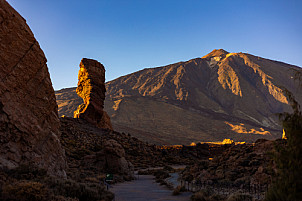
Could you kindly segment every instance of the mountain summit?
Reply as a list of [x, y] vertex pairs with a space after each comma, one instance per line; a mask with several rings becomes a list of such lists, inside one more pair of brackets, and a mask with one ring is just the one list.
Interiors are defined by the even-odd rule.
[[[111, 118], [114, 129], [123, 132], [128, 132], [141, 139], [160, 144], [186, 144], [196, 141], [214, 141], [229, 138], [234, 140], [253, 141], [258, 138], [274, 138], [281, 137], [282, 131], [276, 114], [290, 110], [287, 99], [282, 90], [282, 86], [295, 93], [299, 85], [294, 80], [294, 70], [301, 70], [300, 68], [287, 64], [262, 58], [244, 53], [229, 53], [222, 49], [213, 51], [202, 58], [198, 58], [161, 67], [145, 69], [116, 79], [106, 84], [107, 93], [105, 103], [105, 109]], [[59, 113], [68, 115], [70, 106], [65, 101], [71, 101], [72, 94], [74, 89], [64, 89], [57, 92], [57, 99], [59, 106]], [[302, 101], [301, 93], [296, 93], [296, 97], [300, 103]]]
[[224, 57], [228, 54], [230, 53], [222, 49], [214, 49], [213, 51], [203, 57], [202, 58], [206, 59], [214, 57]]

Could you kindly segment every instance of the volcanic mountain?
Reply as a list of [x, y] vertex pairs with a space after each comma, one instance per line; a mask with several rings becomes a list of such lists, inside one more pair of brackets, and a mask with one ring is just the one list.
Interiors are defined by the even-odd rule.
[[[188, 144], [192, 142], [207, 141], [217, 141], [229, 138], [234, 140], [251, 142], [259, 138], [266, 138], [271, 139], [281, 137], [282, 131], [277, 114], [291, 111], [288, 99], [282, 89], [286, 88], [294, 94], [296, 99], [301, 103], [302, 95], [298, 93], [299, 83], [294, 79], [296, 71], [302, 71], [299, 67], [276, 61], [270, 60], [244, 53], [229, 53], [224, 50], [220, 49], [213, 51], [206, 56], [161, 67], [149, 68], [121, 77], [106, 83], [107, 93], [105, 103], [105, 109], [110, 117], [115, 130], [132, 134], [140, 139], [157, 144]], [[56, 92], [60, 115], [73, 116], [73, 112], [82, 101], [77, 95], [74, 88], [67, 88]]]

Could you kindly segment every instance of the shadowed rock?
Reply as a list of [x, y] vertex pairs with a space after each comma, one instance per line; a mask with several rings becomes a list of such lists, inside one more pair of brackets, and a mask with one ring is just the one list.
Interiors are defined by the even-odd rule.
[[78, 109], [74, 112], [74, 118], [79, 118], [84, 119], [90, 123], [95, 125], [100, 128], [106, 128], [112, 130], [112, 126], [110, 120], [110, 118], [105, 111], [103, 111], [104, 106], [105, 94], [106, 90], [105, 85], [105, 70], [103, 65], [95, 60], [83, 58], [80, 64], [80, 68], [78, 76], [78, 86], [76, 90], [77, 94], [83, 99], [84, 103], [79, 105]]
[[64, 150], [61, 147], [59, 139], [59, 122], [55, 95], [46, 63], [46, 59], [44, 54], [30, 29], [23, 18], [4, 0], [0, 0], [0, 102], [0, 167], [17, 168], [20, 164], [29, 163], [45, 169], [51, 174], [61, 176], [66, 176], [65, 171], [66, 166]]

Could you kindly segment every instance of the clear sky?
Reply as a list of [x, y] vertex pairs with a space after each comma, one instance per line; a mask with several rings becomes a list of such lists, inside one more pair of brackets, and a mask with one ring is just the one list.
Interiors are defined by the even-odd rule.
[[230, 52], [246, 52], [266, 58], [277, 60], [296, 65], [302, 67], [302, 0], [297, 0], [149, 0], [7, 0], [26, 20], [42, 48], [48, 60], [48, 65], [55, 90], [76, 86], [80, 60], [84, 57], [98, 60], [106, 67], [106, 82], [123, 75], [148, 67], [156, 67], [203, 56], [214, 49], [224, 49]]

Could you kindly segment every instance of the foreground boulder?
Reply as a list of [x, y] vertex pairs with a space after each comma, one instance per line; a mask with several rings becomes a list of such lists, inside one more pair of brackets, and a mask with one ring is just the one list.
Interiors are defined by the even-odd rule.
[[101, 170], [112, 173], [116, 173], [129, 176], [131, 177], [133, 173], [133, 165], [125, 159], [125, 151], [123, 147], [116, 141], [111, 139], [112, 140], [105, 141], [104, 144], [104, 148], [100, 151], [95, 154], [96, 155], [91, 155], [85, 158], [85, 163], [88, 164], [96, 164], [99, 168]]
[[78, 86], [76, 90], [77, 94], [83, 99], [84, 103], [80, 105], [74, 113], [74, 118], [79, 118], [84, 119], [90, 123], [95, 125], [100, 128], [105, 128], [113, 130], [111, 125], [110, 118], [107, 113], [103, 110], [104, 106], [105, 94], [106, 90], [105, 85], [105, 70], [103, 65], [95, 60], [83, 58], [80, 64], [80, 68], [78, 76]]
[[50, 77], [46, 63], [46, 59], [44, 54], [30, 29], [23, 18], [4, 0], [0, 0], [0, 81], [0, 163], [0, 167], [14, 168], [19, 166], [20, 164], [29, 163], [45, 169], [51, 174], [61, 176], [65, 176], [65, 171], [66, 165], [64, 151], [60, 145], [59, 136], [59, 123], [56, 100]]

